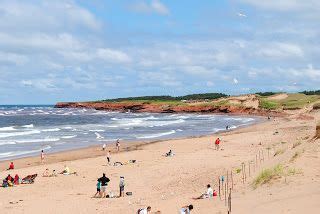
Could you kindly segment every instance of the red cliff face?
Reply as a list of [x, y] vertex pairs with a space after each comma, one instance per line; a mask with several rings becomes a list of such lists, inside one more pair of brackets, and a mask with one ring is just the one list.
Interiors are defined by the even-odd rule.
[[225, 106], [203, 105], [171, 105], [150, 103], [134, 102], [72, 102], [68, 103], [58, 103], [54, 106], [57, 108], [90, 108], [98, 110], [112, 111], [129, 112], [139, 112], [162, 113], [224, 113], [243, 114], [266, 115], [279, 115], [279, 112], [272, 112], [254, 108], [249, 107], [237, 106]]

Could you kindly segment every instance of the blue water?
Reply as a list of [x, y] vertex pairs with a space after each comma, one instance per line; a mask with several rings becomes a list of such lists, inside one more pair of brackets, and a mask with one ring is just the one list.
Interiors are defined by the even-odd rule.
[[0, 160], [7, 160], [22, 157], [38, 155], [43, 148], [47, 153], [87, 147], [93, 145], [99, 145], [113, 143], [118, 139], [129, 142], [132, 141], [152, 141], [162, 139], [176, 138], [192, 136], [198, 136], [210, 134], [224, 130], [227, 125], [232, 129], [256, 123], [262, 120], [257, 117], [244, 117], [223, 115], [183, 114], [132, 113], [107, 112], [88, 109], [56, 109], [51, 106], [0, 106]]

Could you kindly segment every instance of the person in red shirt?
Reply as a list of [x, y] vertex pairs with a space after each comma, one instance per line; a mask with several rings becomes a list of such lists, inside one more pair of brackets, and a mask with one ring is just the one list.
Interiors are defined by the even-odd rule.
[[215, 142], [215, 149], [218, 150], [219, 150], [220, 143], [220, 139], [218, 137]]
[[20, 183], [20, 179], [17, 173], [14, 178], [14, 185], [19, 185]]
[[9, 166], [8, 170], [13, 170], [14, 169], [14, 165], [12, 161]]

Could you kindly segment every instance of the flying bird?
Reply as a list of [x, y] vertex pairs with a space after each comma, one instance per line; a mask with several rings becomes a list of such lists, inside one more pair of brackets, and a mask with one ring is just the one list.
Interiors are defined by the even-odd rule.
[[243, 13], [238, 12], [240, 13], [236, 14], [240, 17], [247, 17], [247, 15]]

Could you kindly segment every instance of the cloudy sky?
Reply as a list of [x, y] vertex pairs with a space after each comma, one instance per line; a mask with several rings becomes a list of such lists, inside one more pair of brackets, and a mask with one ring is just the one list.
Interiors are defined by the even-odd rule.
[[320, 89], [320, 0], [314, 0], [200, 0], [73, 0], [0, 0], [0, 104], [50, 104], [61, 101], [93, 100], [118, 97], [148, 95], [182, 95], [191, 93], [214, 92], [222, 92], [230, 94], [237, 94], [261, 91], [294, 91]]

